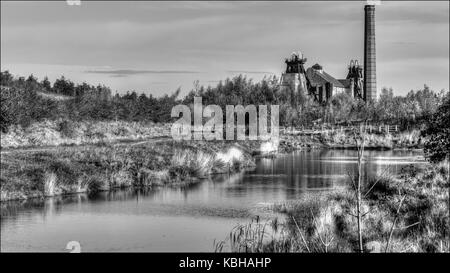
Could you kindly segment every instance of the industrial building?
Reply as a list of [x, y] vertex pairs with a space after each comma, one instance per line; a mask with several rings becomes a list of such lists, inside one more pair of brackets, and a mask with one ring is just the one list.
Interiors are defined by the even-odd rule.
[[337, 79], [326, 72], [320, 64], [316, 64], [305, 70], [306, 59], [301, 52], [294, 52], [291, 57], [285, 60], [286, 66], [286, 71], [282, 74], [280, 86], [282, 90], [287, 90], [292, 94], [296, 94], [301, 93], [310, 95], [317, 101], [321, 103], [327, 102], [332, 96], [341, 93], [346, 93], [352, 97], [362, 99], [367, 102], [376, 100], [376, 55], [375, 32], [375, 8], [374, 4], [367, 4], [365, 8], [364, 50], [364, 67], [360, 65], [357, 60], [351, 60], [348, 69], [348, 73], [345, 79]]

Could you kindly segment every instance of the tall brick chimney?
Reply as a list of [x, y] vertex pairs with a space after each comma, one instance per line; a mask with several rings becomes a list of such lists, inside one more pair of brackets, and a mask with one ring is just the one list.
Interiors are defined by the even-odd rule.
[[367, 101], [376, 100], [376, 54], [375, 31], [375, 5], [369, 4], [365, 6], [365, 16], [364, 57], [364, 100]]

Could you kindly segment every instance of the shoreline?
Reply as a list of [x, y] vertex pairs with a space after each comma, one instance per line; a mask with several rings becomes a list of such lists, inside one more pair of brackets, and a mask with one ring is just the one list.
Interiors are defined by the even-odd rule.
[[[206, 175], [230, 172], [232, 162], [226, 162], [227, 167], [214, 165], [214, 158], [218, 153], [223, 157], [225, 152], [233, 147], [237, 149], [241, 155], [237, 169], [239, 170], [253, 164], [257, 157], [271, 157], [296, 151], [313, 150], [353, 150], [357, 149], [348, 133], [339, 132], [331, 134], [305, 135], [297, 135], [281, 134], [278, 148], [272, 147], [273, 151], [264, 153], [261, 149], [262, 141], [175, 141], [164, 131], [168, 128], [168, 124], [161, 124], [150, 127], [132, 123], [116, 122], [111, 124], [93, 124], [103, 130], [103, 135], [111, 135], [110, 141], [95, 137], [91, 139], [89, 131], [78, 134], [78, 138], [71, 138], [55, 131], [55, 143], [41, 135], [43, 140], [32, 145], [28, 140], [17, 146], [0, 147], [1, 161], [2, 165], [0, 202], [38, 198], [44, 198], [49, 196], [111, 190], [116, 188], [164, 186], [177, 184], [181, 186], [192, 183], [184, 180], [197, 180]], [[406, 132], [409, 141], [398, 141], [402, 136], [396, 136], [396, 140], [391, 136], [370, 134], [365, 149], [379, 151], [394, 150], [418, 150], [422, 146], [417, 132]], [[150, 137], [149, 132], [159, 132]], [[116, 132], [126, 131], [130, 133], [120, 134]], [[201, 174], [195, 173], [200, 170]]]
[[14, 150], [2, 151], [1, 180], [1, 202], [39, 198], [78, 193], [106, 191], [114, 189], [131, 187], [138, 188], [146, 188], [158, 186], [174, 186], [178, 187], [195, 183], [211, 175], [227, 173], [234, 173], [254, 166], [254, 158], [249, 151], [253, 151], [252, 147], [243, 143], [233, 143], [217, 142], [213, 143], [199, 142], [192, 143], [170, 141], [137, 143], [133, 145], [98, 145], [59, 147], [48, 149], [26, 150]]
[[[248, 163], [237, 170], [232, 170], [225, 172], [215, 172], [209, 173], [205, 176], [188, 176], [181, 179], [177, 177], [168, 179], [164, 174], [168, 169], [158, 170], [148, 170], [144, 173], [139, 174], [137, 179], [151, 179], [145, 185], [132, 183], [116, 185], [112, 184], [105, 184], [101, 187], [91, 190], [87, 187], [83, 188], [78, 187], [72, 188], [66, 188], [60, 192], [56, 192], [50, 195], [46, 195], [43, 191], [36, 190], [32, 191], [24, 191], [10, 192], [2, 190], [0, 202], [5, 202], [26, 200], [33, 199], [40, 199], [44, 200], [49, 197], [71, 195], [82, 193], [91, 193], [109, 191], [120, 189], [131, 188], [139, 189], [142, 188], [165, 187], [182, 187], [197, 183], [201, 183], [202, 180], [212, 175], [217, 175], [237, 172], [252, 168]], [[320, 146], [290, 150], [285, 150], [281, 149], [277, 152], [264, 155], [254, 149], [250, 150], [243, 147], [250, 159], [254, 165], [255, 160], [261, 158], [270, 158], [289, 153], [308, 150], [355, 150], [348, 146], [343, 147], [331, 146]], [[82, 146], [52, 147], [50, 148], [56, 152], [60, 148], [67, 148], [75, 150], [85, 148], [99, 148], [99, 146], [93, 145], [84, 145]], [[1, 151], [8, 153], [41, 153], [43, 149], [36, 150], [26, 150], [14, 149], [12, 150]], [[234, 142], [229, 146], [242, 147], [240, 144]], [[408, 150], [410, 151], [418, 149], [390, 149], [388, 150]], [[106, 176], [107, 174], [100, 171], [96, 174]], [[117, 146], [109, 146], [107, 147], [114, 150]], [[41, 178], [44, 184], [45, 176]], [[118, 147], [128, 148], [121, 145]], [[2, 185], [4, 180], [2, 178]]]

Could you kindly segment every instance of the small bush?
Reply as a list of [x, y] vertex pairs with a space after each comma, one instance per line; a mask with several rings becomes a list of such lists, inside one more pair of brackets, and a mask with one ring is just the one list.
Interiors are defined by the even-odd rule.
[[75, 124], [71, 121], [67, 120], [63, 120], [58, 123], [58, 131], [62, 134], [60, 135], [66, 138], [71, 138], [75, 136]]

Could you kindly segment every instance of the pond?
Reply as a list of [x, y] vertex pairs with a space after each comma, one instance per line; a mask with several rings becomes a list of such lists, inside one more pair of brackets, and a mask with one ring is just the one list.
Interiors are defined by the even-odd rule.
[[[311, 150], [281, 155], [273, 159], [258, 159], [256, 168], [237, 174], [215, 176], [196, 184], [181, 188], [166, 187], [142, 191], [130, 189], [102, 192], [92, 196], [81, 194], [50, 198], [44, 201], [34, 200], [1, 203], [1, 251], [67, 251], [66, 246], [69, 241], [80, 242], [82, 251], [112, 251], [205, 252], [214, 251], [213, 240], [223, 240], [236, 224], [249, 222], [253, 216], [270, 217], [269, 204], [298, 200], [312, 194], [323, 194], [349, 185], [349, 173], [356, 171], [356, 151], [342, 150]], [[421, 153], [413, 151], [367, 151], [364, 166], [365, 180], [378, 174], [397, 173], [404, 167], [413, 164], [426, 164]]]

